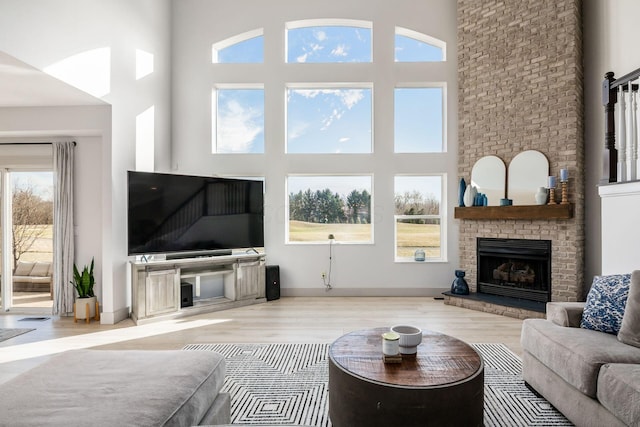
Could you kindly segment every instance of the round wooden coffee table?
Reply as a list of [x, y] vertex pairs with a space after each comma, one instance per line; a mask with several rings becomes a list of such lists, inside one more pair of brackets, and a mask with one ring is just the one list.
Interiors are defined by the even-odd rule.
[[337, 339], [331, 346], [329, 352], [329, 416], [334, 427], [379, 426], [483, 426], [484, 382], [484, 366], [480, 355], [470, 346], [461, 340], [433, 331], [423, 331], [423, 340], [414, 356], [403, 356], [402, 363], [392, 364], [383, 362], [381, 336], [389, 328], [379, 328], [349, 333]]

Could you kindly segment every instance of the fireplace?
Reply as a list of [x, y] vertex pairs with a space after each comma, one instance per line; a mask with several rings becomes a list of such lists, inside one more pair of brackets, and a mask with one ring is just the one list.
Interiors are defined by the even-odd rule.
[[551, 240], [545, 240], [483, 238], [477, 238], [477, 293], [482, 294], [487, 294], [504, 296], [545, 303], [551, 300]]

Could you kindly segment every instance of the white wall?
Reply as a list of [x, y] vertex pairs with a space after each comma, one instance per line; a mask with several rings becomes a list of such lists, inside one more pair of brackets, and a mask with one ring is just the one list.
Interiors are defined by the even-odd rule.
[[[601, 84], [606, 72], [613, 71], [619, 77], [640, 67], [640, 52], [637, 48], [636, 40], [640, 37], [640, 29], [636, 18], [640, 13], [640, 3], [636, 0], [585, 0], [583, 4], [584, 22], [584, 57], [585, 131], [586, 183], [585, 194], [586, 216], [586, 264], [585, 280], [590, 281], [593, 276], [604, 273], [602, 263], [603, 258], [601, 232], [601, 203], [597, 188], [602, 174], [602, 154], [604, 147], [604, 108], [602, 104]], [[637, 241], [627, 243], [625, 247], [620, 247], [619, 251], [636, 251]], [[605, 219], [610, 222], [618, 219]], [[635, 228], [637, 224], [628, 225]]]
[[77, 142], [75, 153], [75, 174], [74, 185], [76, 200], [74, 212], [75, 220], [75, 258], [79, 265], [88, 264], [93, 256], [96, 261], [96, 277], [101, 278], [96, 285], [96, 295], [102, 295], [100, 301], [105, 310], [112, 308], [112, 299], [105, 298], [104, 263], [104, 243], [110, 241], [110, 225], [104, 221], [104, 208], [110, 206], [110, 200], [102, 200], [103, 186], [110, 185], [108, 178], [109, 174], [105, 174], [104, 149], [111, 146], [111, 105], [104, 106], [0, 108], [0, 137], [4, 140], [15, 142], [72, 140]]
[[[151, 107], [155, 106], [155, 164], [157, 169], [168, 169], [170, 150], [170, 0], [0, 0], [0, 50], [40, 69], [44, 69], [76, 55], [95, 49], [106, 49], [109, 54], [107, 67], [109, 91], [100, 98], [112, 105], [113, 127], [109, 129], [108, 145], [100, 150], [102, 178], [98, 185], [93, 186], [90, 200], [95, 201], [97, 196], [102, 208], [88, 205], [82, 214], [102, 217], [102, 227], [89, 227], [80, 235], [80, 224], [87, 221], [81, 216], [78, 220], [78, 247], [91, 248], [92, 242], [100, 242], [102, 254], [99, 266], [109, 266], [102, 271], [102, 323], [114, 323], [128, 316], [130, 295], [127, 284], [126, 215], [126, 171], [135, 167], [136, 116]], [[136, 80], [136, 48], [154, 54], [154, 72], [143, 79]], [[89, 63], [75, 69], [81, 74], [66, 81], [79, 87], [82, 79], [91, 79], [96, 77]], [[78, 152], [97, 153], [95, 140], [79, 140]], [[84, 128], [79, 116], [71, 130]], [[96, 183], [91, 174], [83, 184]], [[40, 129], [40, 134], [47, 135], [47, 129]], [[73, 119], [68, 117], [60, 117], [61, 121]], [[79, 253], [78, 262], [85, 262]], [[81, 204], [88, 201], [79, 199], [77, 203]], [[59, 127], [47, 128], [58, 131]]]
[[[229, 1], [182, 0], [173, 2], [173, 80], [172, 89], [173, 121], [172, 170], [187, 173], [228, 176], [266, 176], [265, 248], [268, 264], [279, 264], [283, 295], [434, 295], [450, 287], [458, 261], [458, 233], [452, 210], [457, 200], [457, 102], [456, 3], [448, 0], [409, 1], [363, 0], [353, 1], [331, 0], [321, 2], [237, 0]], [[287, 81], [304, 82], [307, 75], [284, 65], [285, 22], [310, 18], [346, 18], [373, 21], [374, 58], [386, 57], [393, 61], [394, 26], [398, 25], [436, 37], [447, 42], [447, 62], [432, 64], [433, 75], [421, 77], [428, 81], [443, 81], [447, 83], [448, 149], [450, 154], [393, 155], [393, 122], [377, 119], [374, 124], [375, 153], [371, 155], [284, 155], [284, 88]], [[285, 181], [287, 173], [332, 174], [357, 173], [374, 174], [374, 245], [337, 244], [333, 246], [332, 292], [326, 294], [320, 273], [328, 270], [329, 244], [285, 245]], [[214, 43], [256, 28], [265, 28], [265, 64], [259, 66], [265, 80], [265, 155], [215, 155], [211, 153], [211, 93], [215, 78], [211, 60], [211, 47]], [[447, 229], [446, 251], [448, 262], [434, 263], [394, 263], [393, 175], [400, 173], [424, 173], [445, 172], [450, 183], [445, 206]], [[397, 69], [372, 69], [369, 78], [374, 84], [374, 117], [392, 117], [394, 73], [416, 76]], [[361, 64], [328, 65], [314, 64], [316, 75], [333, 72], [329, 80], [351, 81], [350, 68]], [[242, 76], [229, 76], [236, 81], [241, 82]]]

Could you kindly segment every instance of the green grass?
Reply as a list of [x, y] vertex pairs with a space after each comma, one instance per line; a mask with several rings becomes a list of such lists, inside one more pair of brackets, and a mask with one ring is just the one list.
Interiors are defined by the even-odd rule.
[[[367, 242], [372, 240], [371, 231], [371, 224], [321, 224], [298, 221], [289, 221], [289, 241], [294, 242], [319, 242], [328, 241], [328, 234], [334, 234], [337, 241], [346, 242]], [[415, 250], [421, 248], [425, 250], [427, 257], [440, 257], [440, 226], [433, 224], [418, 224], [398, 223], [398, 257], [413, 257]]]

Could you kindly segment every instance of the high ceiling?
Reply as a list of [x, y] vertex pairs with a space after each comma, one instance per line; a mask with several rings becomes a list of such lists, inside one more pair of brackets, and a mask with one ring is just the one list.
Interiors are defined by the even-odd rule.
[[5, 53], [0, 50], [0, 107], [37, 107], [60, 106], [101, 105], [105, 105], [105, 102], [65, 83]]

